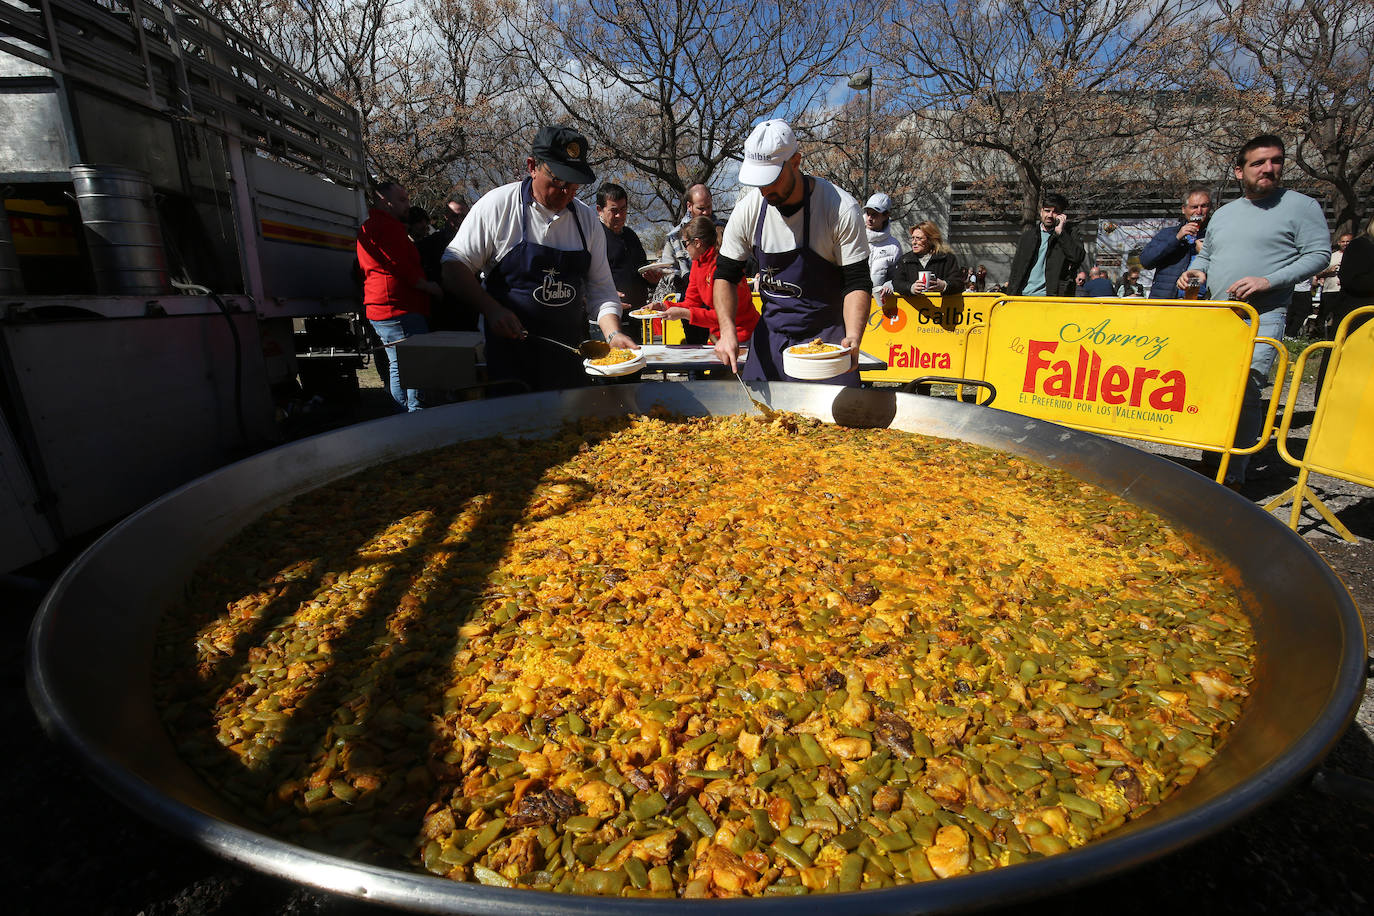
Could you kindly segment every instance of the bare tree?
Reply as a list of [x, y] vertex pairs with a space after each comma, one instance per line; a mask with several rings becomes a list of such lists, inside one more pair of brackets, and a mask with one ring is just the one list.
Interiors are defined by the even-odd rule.
[[824, 177], [860, 198], [867, 157], [870, 190], [887, 193], [894, 203], [890, 216], [896, 222], [934, 218], [941, 223], [954, 157], [948, 146], [937, 142], [919, 120], [903, 116], [890, 91], [875, 87], [876, 101], [870, 118], [867, 99], [858, 94], [834, 110], [829, 118], [811, 130], [803, 163], [807, 171]]
[[456, 185], [483, 187], [507, 181], [529, 118], [516, 88], [528, 82], [519, 65], [494, 39], [520, 5], [514, 0], [325, 0], [307, 5], [286, 0], [213, 0], [211, 10], [354, 106], [361, 114], [363, 141], [373, 174], [404, 183], [420, 206], [437, 207]]
[[1306, 176], [1330, 187], [1338, 227], [1362, 229], [1368, 210], [1366, 200], [1374, 183], [1374, 12], [1373, 0], [1219, 0], [1220, 33], [1240, 53], [1221, 55], [1216, 62], [1230, 91], [1230, 118], [1249, 135], [1268, 128], [1289, 139], [1288, 159]]
[[528, 119], [518, 90], [527, 80], [519, 68], [520, 60], [505, 53], [493, 38], [509, 19], [513, 4], [508, 0], [422, 0], [405, 43], [390, 43], [397, 57], [391, 78], [378, 87], [369, 130], [369, 153], [379, 170], [408, 185], [417, 204], [431, 208], [439, 205], [457, 184], [474, 190], [505, 182], [524, 158]]
[[410, 67], [414, 38], [410, 0], [324, 0], [304, 5], [284, 0], [210, 0], [209, 11], [240, 29], [283, 61], [300, 70], [356, 108], [361, 116], [364, 142], [370, 148], [371, 127], [378, 102], [386, 94], [386, 86], [402, 71]]
[[539, 82], [530, 103], [546, 117], [575, 123], [588, 137], [599, 160], [639, 177], [648, 193], [673, 214], [685, 189], [695, 182], [721, 185], [729, 161], [740, 158], [744, 141], [755, 122], [767, 116], [790, 118], [799, 128], [811, 122], [812, 110], [839, 71], [839, 61], [873, 22], [883, 0], [706, 0], [690, 4], [673, 0], [536, 0], [529, 16], [517, 26], [509, 51], [526, 57]]
[[[1197, 42], [1205, 0], [1087, 0], [1055, 3], [1019, 0], [986, 5], [972, 0], [902, 0], [890, 20], [888, 79], [903, 86], [911, 113], [953, 149], [976, 155], [990, 153], [1008, 165], [1019, 188], [1021, 221], [1032, 222], [1042, 190], [1063, 189], [1079, 205], [1110, 205], [1112, 198], [1126, 198], [1148, 184], [1183, 181], [1192, 166], [1180, 141], [1203, 120], [1195, 91], [1202, 82], [1187, 66], [1187, 49]], [[976, 171], [966, 168], [968, 178], [987, 177], [986, 161]]]

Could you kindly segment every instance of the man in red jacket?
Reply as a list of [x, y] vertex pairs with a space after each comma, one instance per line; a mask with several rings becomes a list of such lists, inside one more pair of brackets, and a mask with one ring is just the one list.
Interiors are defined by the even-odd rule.
[[405, 221], [410, 207], [407, 189], [394, 182], [383, 182], [374, 189], [374, 200], [367, 219], [359, 230], [356, 249], [358, 261], [364, 277], [364, 300], [366, 316], [385, 346], [390, 366], [390, 393], [400, 409], [413, 412], [423, 406], [420, 390], [401, 388], [394, 344], [404, 338], [427, 333], [431, 295], [441, 295], [440, 286], [425, 277], [418, 250], [408, 235]]

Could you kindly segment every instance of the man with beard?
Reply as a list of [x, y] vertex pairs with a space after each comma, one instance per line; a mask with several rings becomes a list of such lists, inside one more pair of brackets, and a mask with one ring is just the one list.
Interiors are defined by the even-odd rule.
[[850, 386], [859, 385], [859, 347], [868, 318], [871, 299], [868, 246], [861, 208], [852, 196], [823, 179], [802, 173], [799, 145], [789, 124], [774, 118], [758, 124], [746, 141], [739, 181], [750, 189], [741, 195], [725, 229], [717, 264], [713, 295], [721, 332], [714, 351], [731, 371], [738, 371], [739, 345], [736, 330], [737, 286], [751, 252], [757, 260], [761, 319], [753, 335], [743, 377], [752, 380], [796, 380], [783, 372], [783, 352], [787, 347], [818, 339], [850, 349], [850, 369], [826, 382]]
[[[1329, 237], [1321, 204], [1309, 197], [1280, 187], [1285, 154], [1281, 138], [1265, 134], [1251, 139], [1240, 149], [1233, 163], [1233, 176], [1241, 183], [1243, 196], [1219, 208], [1213, 216], [1201, 251], [1175, 284], [1183, 291], [1191, 281], [1210, 289], [1210, 299], [1245, 301], [1258, 312], [1257, 336], [1280, 339], [1284, 332], [1287, 310], [1296, 282], [1314, 276], [1326, 267], [1330, 258]], [[1258, 440], [1263, 423], [1262, 391], [1277, 354], [1272, 347], [1260, 345], [1254, 350], [1235, 442], [1237, 447], [1249, 447]], [[1225, 483], [1234, 487], [1243, 484], [1250, 456], [1240, 454], [1228, 467]]]
[[1074, 277], [1085, 257], [1085, 250], [1076, 227], [1067, 221], [1067, 199], [1058, 193], [1046, 193], [1041, 197], [1040, 220], [1023, 230], [1012, 262], [1008, 290], [1012, 296], [1064, 296], [1083, 295], [1075, 288]]
[[[443, 255], [443, 286], [460, 300], [476, 303], [484, 318], [489, 378], [493, 380], [516, 378], [538, 391], [582, 386], [589, 383], [581, 359], [541, 337], [573, 347], [587, 337], [589, 317], [596, 321], [611, 346], [635, 350], [636, 344], [620, 329], [621, 304], [606, 259], [605, 234], [593, 208], [575, 198], [580, 186], [595, 180], [587, 161], [588, 145], [584, 136], [567, 126], [544, 126], [537, 132], [526, 164], [527, 177], [487, 193], [473, 207]], [[484, 274], [482, 285], [475, 277]]]

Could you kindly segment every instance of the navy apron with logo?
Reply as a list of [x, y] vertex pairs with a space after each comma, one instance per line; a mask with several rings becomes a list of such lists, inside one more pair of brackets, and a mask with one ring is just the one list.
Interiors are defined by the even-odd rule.
[[[591, 260], [581, 224], [570, 203], [567, 216], [577, 228], [582, 250], [566, 251], [528, 241], [528, 210], [533, 201], [530, 178], [525, 179], [521, 187], [521, 241], [501, 258], [487, 276], [484, 286], [489, 294], [516, 315], [529, 333], [554, 339], [574, 347], [587, 338], [588, 322], [585, 304], [585, 286]], [[532, 337], [521, 341], [495, 336], [488, 327], [486, 334], [487, 375], [492, 379], [519, 378], [537, 391], [585, 386], [589, 382], [580, 357]]]
[[[746, 380], [801, 381], [783, 373], [783, 352], [788, 347], [819, 339], [838, 345], [845, 337], [843, 318], [843, 270], [810, 248], [811, 194], [808, 190], [803, 207], [803, 235], [800, 248], [789, 251], [770, 253], [764, 251], [762, 238], [768, 203], [762, 200], [753, 240], [754, 254], [759, 264], [758, 286], [761, 302], [761, 318], [749, 343], [749, 358], [744, 364], [742, 374]], [[857, 386], [861, 383], [856, 369], [824, 381], [830, 384]]]

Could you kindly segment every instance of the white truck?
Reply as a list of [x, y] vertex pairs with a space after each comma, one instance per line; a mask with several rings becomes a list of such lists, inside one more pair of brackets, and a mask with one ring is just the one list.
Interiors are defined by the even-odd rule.
[[165, 491], [279, 438], [281, 407], [300, 386], [357, 385], [352, 371], [364, 361], [355, 321], [354, 238], [365, 211], [365, 167], [358, 116], [351, 107], [191, 1], [180, 0], [8, 0], [0, 6], [0, 168], [4, 207], [0, 237], [0, 573], [10, 571], [114, 520]]

